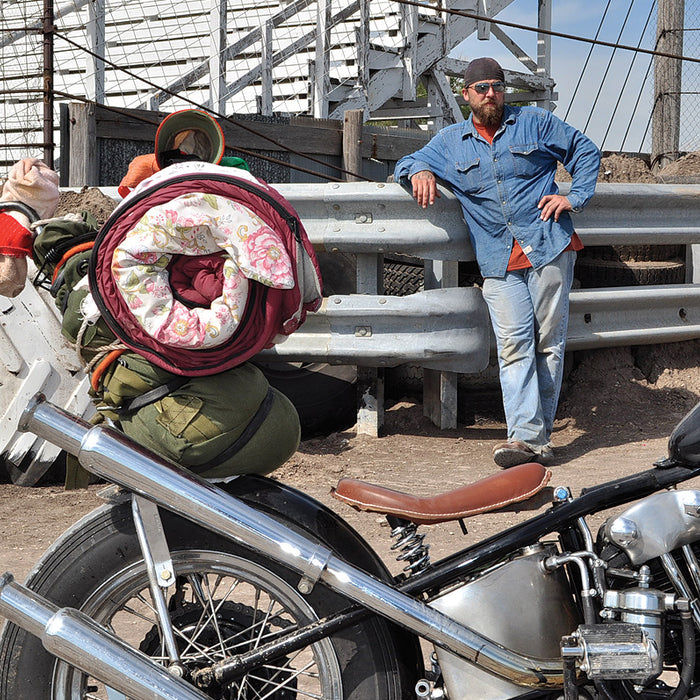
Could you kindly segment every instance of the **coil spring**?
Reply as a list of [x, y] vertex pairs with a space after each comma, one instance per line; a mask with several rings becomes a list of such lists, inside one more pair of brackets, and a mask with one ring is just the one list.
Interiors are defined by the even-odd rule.
[[430, 563], [429, 546], [424, 543], [425, 534], [418, 534], [416, 525], [408, 521], [395, 519], [389, 521], [392, 527], [390, 535], [395, 541], [391, 547], [392, 551], [401, 550], [396, 558], [400, 563], [408, 562], [402, 570], [410, 575], [417, 573], [428, 567]]

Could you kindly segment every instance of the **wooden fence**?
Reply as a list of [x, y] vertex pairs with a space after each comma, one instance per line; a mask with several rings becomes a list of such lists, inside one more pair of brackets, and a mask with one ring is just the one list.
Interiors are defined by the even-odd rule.
[[[248, 161], [255, 175], [273, 183], [325, 182], [329, 179], [348, 180], [343, 171], [343, 122], [336, 120], [322, 120], [309, 117], [261, 117], [240, 116], [218, 120], [225, 135], [226, 155], [239, 155]], [[70, 103], [61, 114], [61, 185], [70, 187], [118, 185], [134, 156], [152, 152], [157, 128], [166, 114], [152, 111], [116, 109], [90, 104]], [[362, 175], [371, 180], [383, 182], [392, 172], [395, 161], [425, 144], [429, 137], [426, 131], [363, 125], [361, 132]]]

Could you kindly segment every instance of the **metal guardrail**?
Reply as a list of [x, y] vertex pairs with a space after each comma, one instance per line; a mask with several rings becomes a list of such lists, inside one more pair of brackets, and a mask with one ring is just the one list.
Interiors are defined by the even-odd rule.
[[[457, 288], [457, 263], [474, 259], [457, 200], [445, 189], [436, 205], [422, 211], [406, 190], [396, 183], [342, 183], [338, 184], [286, 184], [274, 185], [297, 210], [316, 250], [357, 254], [358, 295], [330, 296], [296, 333], [266, 353], [266, 360], [311, 361], [379, 367], [410, 363], [436, 371], [429, 384], [436, 390], [430, 415], [442, 427], [453, 427], [456, 419], [456, 386], [455, 373], [476, 373], [488, 365], [491, 337], [486, 308], [478, 288]], [[568, 349], [677, 341], [700, 337], [700, 185], [600, 184], [589, 206], [574, 218], [577, 230], [585, 245], [691, 243], [694, 284], [579, 290], [572, 291]], [[32, 392], [40, 389], [78, 414], [90, 410], [86, 391], [80, 388], [81, 376], [62, 345], [53, 303], [42, 298], [38, 290], [28, 286], [17, 299], [0, 301], [0, 383], [0, 455], [27, 463], [28, 478], [56, 456], [40, 444], [25, 444], [14, 431], [17, 415]], [[436, 261], [431, 270], [442, 286], [402, 298], [381, 295], [381, 260], [384, 253], [399, 253]], [[116, 188], [104, 188], [105, 194], [117, 198]], [[22, 338], [21, 353], [16, 340]]]
[[[675, 185], [640, 184], [598, 184], [596, 193], [583, 212], [573, 215], [577, 231], [585, 245], [592, 246], [604, 245], [675, 244], [700, 244], [700, 184], [676, 184]], [[565, 195], [570, 188], [562, 184], [561, 191]]]
[[[474, 260], [457, 199], [441, 187], [441, 197], [434, 206], [421, 210], [403, 187], [395, 183], [335, 183], [331, 184], [281, 184], [275, 186], [297, 210], [314, 245], [320, 250], [365, 253], [400, 253], [438, 260]], [[584, 211], [574, 215], [577, 232], [585, 245], [629, 244], [700, 243], [700, 185], [601, 184]], [[569, 191], [568, 183], [561, 183], [560, 189], [563, 195]]]
[[570, 296], [570, 316], [567, 341], [567, 350], [577, 350], [626, 345], [637, 345], [675, 342], [700, 338], [700, 284], [668, 285], [581, 290], [573, 290]]
[[466, 228], [456, 199], [450, 193], [443, 190], [443, 196], [434, 207], [421, 210], [404, 188], [395, 183], [358, 183], [345, 183], [290, 185], [282, 184], [274, 186], [296, 209], [315, 248], [321, 251], [371, 254], [398, 253], [429, 259], [448, 260], [474, 260]]
[[260, 354], [267, 360], [296, 361], [318, 361], [376, 367], [389, 367], [405, 364], [419, 365], [425, 368], [462, 373], [479, 373], [489, 364], [490, 343], [488, 314], [479, 289], [471, 287], [429, 290], [403, 297], [364, 295], [334, 296], [324, 299], [321, 309], [308, 317], [301, 329], [281, 343]]
[[[365, 265], [372, 265], [371, 255], [401, 253], [432, 260], [471, 261], [474, 257], [457, 199], [445, 189], [433, 208], [420, 209], [402, 186], [394, 183], [343, 183], [326, 185], [276, 185], [296, 209], [315, 247], [321, 251], [365, 253]], [[571, 296], [571, 316], [568, 346], [571, 350], [611, 345], [656, 343], [700, 337], [700, 284], [690, 284], [592, 290], [573, 290]], [[585, 245], [700, 244], [700, 185], [601, 184], [583, 212], [574, 215], [576, 229]], [[271, 352], [282, 357], [299, 357], [302, 345], [309, 353], [315, 347], [323, 352], [319, 358], [333, 363], [335, 351], [341, 354], [338, 342], [320, 347], [305, 337], [304, 325], [289, 341]], [[692, 279], [700, 283], [700, 261], [696, 261]], [[390, 364], [379, 357], [374, 357], [376, 366]], [[356, 359], [361, 364], [372, 364], [365, 355]], [[379, 290], [366, 287], [362, 291], [376, 295]], [[465, 356], [475, 349], [464, 345], [462, 352]], [[565, 195], [570, 187], [563, 182], [559, 187]], [[449, 359], [453, 366], [458, 363], [457, 355]], [[327, 325], [333, 333], [333, 322], [331, 318]]]
[[[332, 253], [350, 253], [358, 255], [358, 296], [331, 297], [293, 336], [264, 353], [267, 360], [312, 361], [380, 367], [413, 364], [436, 370], [470, 373], [482, 371], [488, 363], [491, 340], [486, 311], [479, 294], [466, 295], [457, 287], [456, 262], [475, 260], [457, 199], [443, 187], [435, 205], [421, 210], [404, 187], [396, 183], [356, 183], [282, 184], [273, 185], [295, 207], [316, 250]], [[585, 245], [690, 244], [694, 251], [693, 285], [572, 290], [568, 349], [582, 349], [627, 344], [647, 344], [700, 338], [700, 184], [600, 184], [585, 210], [574, 215], [576, 230]], [[443, 262], [442, 297], [437, 307], [425, 292], [401, 298], [382, 296], [381, 255], [394, 253]], [[103, 188], [104, 193], [117, 198], [116, 189]], [[562, 194], [569, 192], [569, 183], [559, 183]]]

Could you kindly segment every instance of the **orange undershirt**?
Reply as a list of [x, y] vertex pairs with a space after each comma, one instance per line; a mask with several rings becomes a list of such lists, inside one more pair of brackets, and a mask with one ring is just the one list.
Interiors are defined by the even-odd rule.
[[[514, 239], [510, 257], [508, 263], [507, 270], [511, 271], [525, 269], [532, 267], [531, 263], [524, 252], [518, 241]], [[477, 132], [491, 144], [495, 134], [499, 126], [492, 127], [474, 123]], [[583, 249], [583, 244], [575, 231], [572, 235], [571, 241], [565, 250], [573, 250], [577, 251]]]

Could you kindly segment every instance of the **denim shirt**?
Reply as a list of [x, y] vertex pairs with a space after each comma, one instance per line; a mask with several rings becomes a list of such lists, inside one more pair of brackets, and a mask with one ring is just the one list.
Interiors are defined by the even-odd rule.
[[460, 202], [480, 270], [484, 277], [501, 277], [505, 275], [514, 239], [518, 241], [534, 268], [539, 268], [556, 258], [569, 244], [574, 228], [568, 212], [561, 213], [558, 222], [541, 220], [537, 204], [544, 195], [559, 193], [554, 180], [558, 160], [572, 174], [572, 183], [568, 198], [575, 212], [581, 210], [594, 194], [600, 163], [600, 151], [590, 139], [546, 110], [535, 107], [505, 107], [503, 120], [491, 144], [478, 134], [471, 119], [443, 128], [425, 147], [398, 160], [395, 170], [395, 181], [406, 184], [410, 177], [423, 170], [431, 171], [448, 186]]

